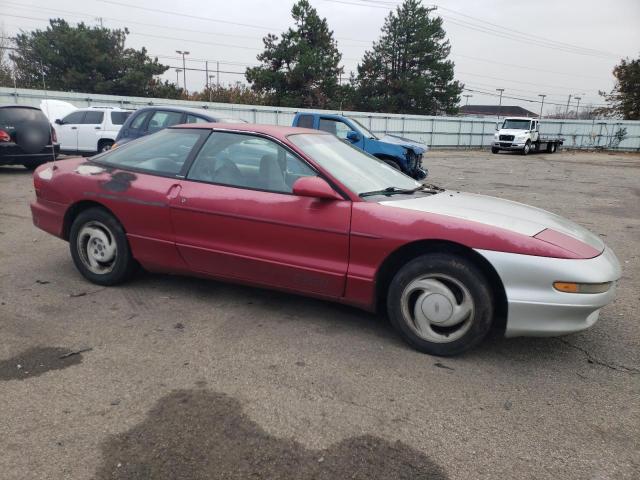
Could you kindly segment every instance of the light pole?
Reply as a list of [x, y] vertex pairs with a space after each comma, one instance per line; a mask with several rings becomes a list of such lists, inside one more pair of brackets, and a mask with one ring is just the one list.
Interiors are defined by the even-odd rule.
[[176, 69], [176, 85], [179, 89], [179, 74], [182, 70], [183, 69], [177, 68]]
[[573, 95], [569, 94], [566, 109], [565, 114], [565, 118], [569, 117], [568, 116], [568, 113], [570, 101]]
[[499, 102], [498, 115], [497, 113], [498, 121], [500, 117], [502, 100], [503, 93], [505, 89], [503, 88], [497, 88], [496, 91], [498, 91], [500, 93]]
[[538, 94], [539, 97], [541, 97], [541, 105], [540, 110], [539, 119], [542, 119], [543, 110], [544, 100], [547, 95], [545, 94]]
[[215, 75], [210, 75], [208, 76], [209, 82], [208, 88], [209, 92], [209, 102], [213, 101], [212, 100], [212, 79], [213, 79], [217, 76]]
[[186, 62], [185, 57], [191, 53], [187, 51], [176, 50], [176, 54], [177, 53], [182, 56], [183, 64], [183, 70], [182, 68], [183, 74], [183, 84], [185, 92], [186, 93], [188, 93], [186, 83]]
[[574, 96], [574, 100], [575, 98], [577, 100], [576, 115], [576, 119], [579, 119], [579, 107], [580, 101], [582, 97], [578, 96]]
[[462, 96], [466, 98], [465, 106], [468, 106], [469, 98], [474, 96], [470, 94], [467, 94]]

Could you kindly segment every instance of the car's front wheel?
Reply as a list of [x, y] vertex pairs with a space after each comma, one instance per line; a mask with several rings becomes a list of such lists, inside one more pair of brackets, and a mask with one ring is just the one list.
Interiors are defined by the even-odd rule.
[[136, 263], [132, 256], [124, 230], [120, 224], [110, 213], [100, 208], [90, 208], [80, 213], [74, 221], [71, 227], [69, 241], [71, 254], [76, 267], [84, 277], [94, 283], [107, 286], [119, 284], [128, 279], [135, 270]]
[[459, 354], [477, 345], [489, 332], [493, 316], [493, 305], [492, 296], [485, 276], [475, 265], [464, 258], [456, 255], [439, 253], [423, 255], [412, 260], [399, 270], [393, 279], [388, 292], [387, 301], [388, 314], [393, 325], [407, 342], [422, 352], [434, 355], [446, 356]]

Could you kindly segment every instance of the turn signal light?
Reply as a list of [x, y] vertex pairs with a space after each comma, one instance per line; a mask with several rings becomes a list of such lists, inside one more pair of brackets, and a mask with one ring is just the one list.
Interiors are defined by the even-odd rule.
[[11, 136], [6, 131], [2, 130], [0, 130], [0, 142], [10, 142], [11, 140]]
[[553, 286], [556, 290], [567, 293], [573, 293], [592, 294], [603, 293], [607, 291], [611, 288], [612, 282], [596, 283], [585, 283], [563, 282], [554, 282]]

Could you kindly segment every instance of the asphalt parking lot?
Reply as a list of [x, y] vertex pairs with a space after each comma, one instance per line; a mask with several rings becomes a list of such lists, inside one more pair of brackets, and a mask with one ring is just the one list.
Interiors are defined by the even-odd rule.
[[34, 196], [30, 173], [18, 167], [0, 167], [0, 473], [3, 479], [64, 479], [337, 478], [478, 479], [487, 478], [638, 479], [640, 470], [640, 155], [566, 152], [523, 156], [475, 151], [431, 151], [426, 158], [433, 184], [504, 197], [558, 212], [602, 235], [618, 256], [624, 269], [617, 300], [603, 310], [600, 321], [589, 331], [557, 339], [489, 339], [481, 347], [461, 357], [441, 359], [417, 353], [402, 342], [385, 320], [355, 309], [291, 295], [197, 279], [144, 274], [121, 288], [103, 288], [87, 283], [72, 266], [67, 244], [36, 229], [31, 223], [29, 203]]

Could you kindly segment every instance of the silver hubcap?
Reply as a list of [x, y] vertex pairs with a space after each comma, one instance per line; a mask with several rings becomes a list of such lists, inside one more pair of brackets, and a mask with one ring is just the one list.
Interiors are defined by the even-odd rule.
[[405, 288], [401, 298], [403, 315], [409, 326], [422, 338], [428, 341], [440, 343], [452, 342], [462, 337], [470, 328], [474, 319], [474, 307], [473, 300], [469, 291], [461, 282], [449, 276], [440, 274], [432, 274], [419, 277], [408, 284]]
[[95, 274], [105, 274], [111, 272], [114, 268], [117, 257], [117, 247], [115, 239], [113, 235], [105, 225], [97, 221], [92, 221], [85, 224], [79, 232], [77, 240], [77, 249], [81, 260], [85, 267]]
[[530, 147], [527, 143], [524, 147], [525, 154], [526, 153], [528, 153], [530, 149]]

